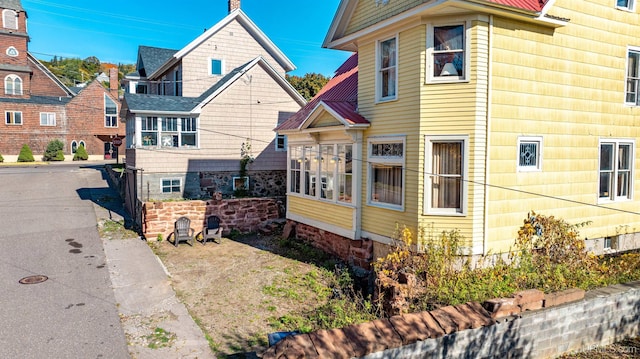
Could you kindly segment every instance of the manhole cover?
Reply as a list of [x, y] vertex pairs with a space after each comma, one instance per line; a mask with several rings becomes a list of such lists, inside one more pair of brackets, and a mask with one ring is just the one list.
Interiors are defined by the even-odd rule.
[[25, 277], [19, 280], [20, 285], [21, 284], [34, 284], [41, 283], [47, 280], [48, 278], [47, 276], [43, 275], [34, 275], [32, 276]]

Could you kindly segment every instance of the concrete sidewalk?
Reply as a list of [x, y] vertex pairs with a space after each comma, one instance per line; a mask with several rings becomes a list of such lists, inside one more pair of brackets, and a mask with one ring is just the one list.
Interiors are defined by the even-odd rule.
[[[184, 306], [177, 298], [170, 284], [169, 275], [159, 259], [152, 251], [146, 241], [139, 238], [123, 239], [102, 239], [108, 268], [122, 325], [128, 344], [130, 354], [137, 359], [215, 358], [202, 331], [195, 323]], [[100, 188], [99, 198], [92, 197], [98, 223], [106, 220], [121, 221], [125, 212], [116, 206], [122, 204], [116, 191], [111, 188], [106, 197], [104, 188]], [[100, 178], [100, 171], [95, 171], [96, 187], [108, 186], [104, 179]], [[109, 203], [105, 204], [105, 198]]]

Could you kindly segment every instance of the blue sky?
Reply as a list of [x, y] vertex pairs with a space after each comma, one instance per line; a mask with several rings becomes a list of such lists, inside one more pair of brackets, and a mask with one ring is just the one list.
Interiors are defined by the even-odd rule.
[[[28, 15], [28, 29], [31, 40], [28, 50], [39, 59], [50, 60], [52, 56], [82, 58], [95, 56], [103, 62], [120, 63], [135, 63], [138, 45], [180, 49], [228, 14], [228, 0], [186, 0], [178, 1], [156, 0], [114, 0], [107, 2], [91, 0], [86, 1], [68, 0], [21, 0]], [[314, 72], [330, 76], [350, 54], [344, 51], [324, 49], [321, 46], [340, 1], [336, 0], [304, 1], [282, 0], [276, 1], [254, 0], [241, 0], [241, 8], [257, 25], [288, 57], [298, 68], [288, 74], [297, 75]]]

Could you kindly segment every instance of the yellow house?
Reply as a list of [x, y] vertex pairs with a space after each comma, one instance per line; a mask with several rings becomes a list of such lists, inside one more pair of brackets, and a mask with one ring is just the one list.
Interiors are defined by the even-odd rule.
[[473, 255], [504, 252], [511, 247], [523, 220], [531, 210], [565, 219], [571, 223], [591, 222], [580, 231], [593, 251], [620, 250], [640, 246], [640, 204], [637, 142], [640, 135], [640, 19], [637, 0], [413, 0], [342, 0], [322, 46], [332, 49], [357, 52], [358, 83], [356, 112], [366, 120], [367, 126], [354, 126], [329, 106], [318, 105], [302, 114], [303, 121], [275, 129], [289, 138], [288, 219], [317, 241], [338, 236], [346, 242], [371, 238], [375, 249], [389, 243], [397, 224], [438, 232], [455, 228], [464, 236]]

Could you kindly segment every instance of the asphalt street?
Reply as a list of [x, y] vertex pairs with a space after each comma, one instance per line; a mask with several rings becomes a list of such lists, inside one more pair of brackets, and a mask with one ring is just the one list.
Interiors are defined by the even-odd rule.
[[76, 163], [27, 167], [0, 167], [0, 289], [0, 358], [129, 358], [124, 332], [121, 326], [102, 243], [97, 230], [93, 203], [85, 196], [92, 191], [92, 179], [98, 169], [82, 168]]

